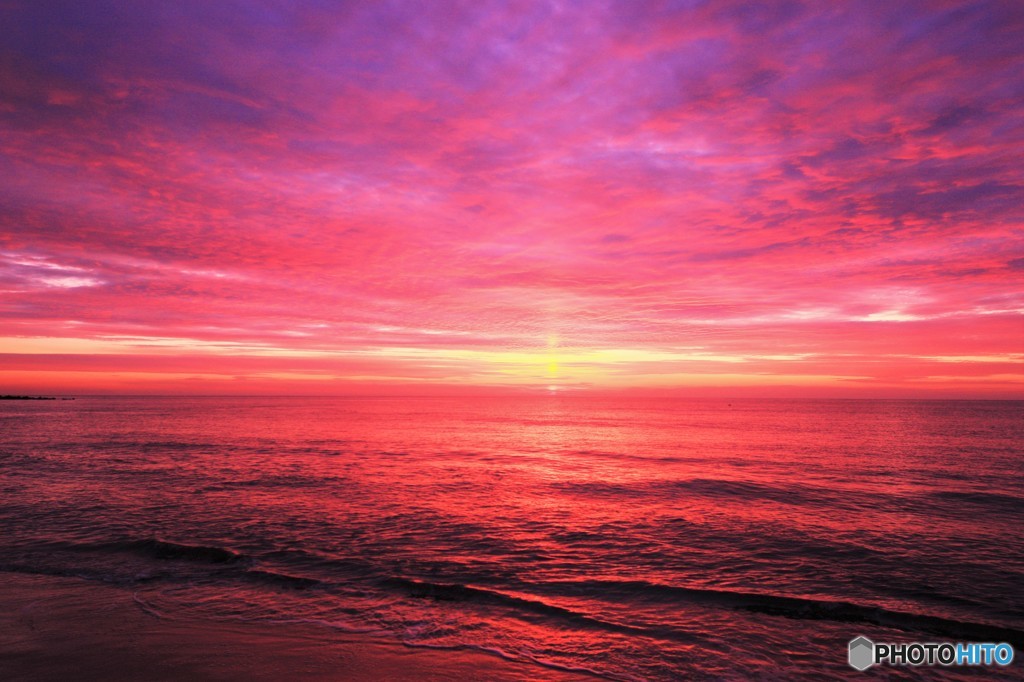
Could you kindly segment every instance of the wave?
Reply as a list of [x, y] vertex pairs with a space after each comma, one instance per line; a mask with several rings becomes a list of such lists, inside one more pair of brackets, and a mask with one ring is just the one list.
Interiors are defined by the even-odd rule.
[[1016, 515], [1020, 515], [1024, 509], [1024, 498], [1015, 495], [991, 492], [944, 490], [931, 493], [932, 497], [944, 503], [970, 504]]
[[90, 545], [82, 545], [76, 546], [83, 549], [113, 550], [128, 551], [145, 555], [152, 558], [164, 560], [182, 560], [218, 564], [227, 564], [252, 563], [251, 557], [224, 547], [205, 545], [189, 545], [153, 538], [122, 541]]
[[198, 487], [196, 492], [228, 492], [240, 489], [288, 488], [289, 489], [330, 487], [344, 482], [343, 478], [332, 476], [323, 476], [317, 477], [297, 475], [275, 474], [277, 475], [267, 475], [249, 479], [233, 479], [224, 480]]
[[119, 439], [98, 442], [68, 443], [67, 446], [92, 447], [108, 453], [128, 452], [136, 454], [147, 454], [169, 452], [175, 453], [193, 451], [206, 451], [215, 452], [221, 450], [224, 445], [212, 442], [166, 440], [124, 440]]
[[381, 586], [401, 589], [414, 598], [427, 598], [439, 601], [464, 602], [501, 606], [524, 612], [555, 618], [572, 623], [576, 626], [635, 635], [640, 635], [690, 643], [706, 641], [707, 637], [675, 628], [661, 627], [635, 626], [602, 619], [541, 601], [508, 594], [495, 590], [462, 584], [436, 583], [397, 577], [391, 577], [378, 581]]
[[1015, 494], [975, 491], [945, 490], [915, 494], [894, 494], [873, 490], [829, 487], [789, 481], [782, 484], [711, 478], [694, 478], [686, 480], [666, 481], [648, 481], [631, 484], [607, 482], [563, 482], [552, 484], [553, 488], [570, 494], [618, 500], [632, 498], [692, 496], [718, 500], [762, 500], [773, 503], [811, 507], [832, 510], [840, 509], [858, 511], [868, 508], [882, 507], [911, 513], [948, 516], [960, 514], [960, 505], [979, 507], [992, 512], [1018, 516], [1024, 508], [1024, 497]]
[[0, 563], [0, 572], [44, 576], [72, 578], [121, 586], [134, 586], [139, 584], [160, 581], [166, 579], [167, 575], [146, 572], [127, 575], [120, 575], [90, 568], [31, 565], [20, 563]]
[[[251, 556], [225, 547], [206, 545], [190, 545], [153, 538], [111, 542], [107, 543], [71, 545], [74, 550], [113, 551], [128, 551], [160, 560], [185, 561], [215, 565], [221, 568], [216, 572], [218, 576], [277, 587], [292, 589], [304, 589], [327, 585], [324, 581], [312, 578], [261, 568], [252, 568], [255, 561]], [[181, 578], [193, 579], [196, 575], [190, 574]]]
[[[1024, 649], [1024, 630], [986, 623], [902, 611], [847, 601], [658, 584], [642, 580], [610, 580], [598, 579], [508, 584], [511, 595], [500, 588], [459, 583], [433, 582], [397, 576], [375, 576], [365, 567], [340, 575], [332, 572], [332, 579], [319, 579], [259, 566], [249, 555], [216, 545], [190, 545], [155, 538], [73, 545], [62, 547], [74, 551], [101, 551], [130, 552], [158, 560], [189, 562], [216, 570], [179, 574], [160, 568], [123, 574], [109, 566], [64, 566], [28, 565], [22, 562], [3, 562], [0, 571], [57, 575], [128, 585], [155, 581], [209, 579], [256, 583], [272, 589], [302, 590], [335, 588], [370, 579], [379, 589], [398, 590], [413, 598], [504, 607], [522, 618], [545, 617], [578, 627], [689, 643], [707, 641], [708, 636], [675, 627], [617, 622], [550, 603], [544, 598], [581, 597], [620, 603], [699, 604], [802, 620], [818, 620], [879, 626], [910, 632], [922, 632], [959, 640], [1004, 641]], [[324, 560], [312, 563], [335, 564]]]
[[274, 571], [258, 569], [249, 569], [240, 573], [239, 577], [244, 580], [271, 586], [297, 590], [302, 590], [329, 585], [323, 581], [313, 578], [292, 575]]
[[[229, 576], [245, 570], [255, 562], [248, 555], [220, 546], [184, 544], [155, 538], [86, 543], [66, 542], [48, 543], [29, 553], [20, 553], [0, 563], [0, 571], [61, 577], [71, 577], [117, 585], [128, 586], [159, 581], [184, 581], [215, 574]], [[124, 560], [126, 554], [144, 558], [144, 562]]]
[[559, 594], [603, 598], [614, 596], [671, 602], [699, 603], [802, 620], [823, 620], [881, 626], [905, 631], [922, 632], [958, 639], [1008, 642], [1019, 648], [1024, 646], [1024, 631], [1007, 627], [893, 610], [850, 602], [825, 600], [758, 593], [671, 586], [641, 581], [586, 580], [548, 583], [541, 587], [545, 589], [557, 588]]
[[[1006, 642], [1024, 648], [1024, 631], [1002, 626], [899, 611], [857, 603], [757, 593], [670, 586], [641, 581], [585, 580], [522, 586], [531, 592], [550, 593], [554, 596], [577, 596], [607, 599], [612, 596], [627, 600], [652, 600], [664, 603], [694, 603], [802, 620], [818, 620], [879, 626], [911, 632], [922, 632], [957, 639]], [[460, 584], [435, 583], [401, 578], [387, 578], [381, 584], [405, 589], [412, 597], [499, 605], [573, 622], [578, 625], [629, 634], [691, 642], [707, 639], [701, 635], [667, 627], [637, 626], [604, 620], [536, 599], [507, 594], [497, 590]]]
[[[335, 584], [312, 578], [263, 569], [248, 568], [245, 560], [216, 562], [229, 565], [215, 573], [198, 576], [194, 574], [177, 575], [172, 573], [148, 571], [122, 574], [102, 568], [83, 566], [62, 567], [16, 563], [0, 563], [0, 572], [74, 578], [127, 587], [163, 582], [186, 582], [193, 581], [200, 577], [207, 580], [211, 578], [243, 581], [273, 588], [296, 590], [305, 590], [320, 587], [329, 587]], [[136, 594], [135, 601], [139, 601]], [[198, 553], [202, 556], [206, 553]]]
[[[686, 480], [668, 481], [650, 481], [632, 485], [606, 482], [567, 482], [552, 484], [559, 490], [582, 495], [618, 499], [636, 497], [676, 497], [680, 495], [690, 495], [713, 499], [764, 500], [787, 504], [851, 508], [859, 507], [851, 497], [857, 491], [843, 491], [842, 495], [833, 489], [790, 482], [782, 485], [723, 479], [695, 478]], [[878, 496], [873, 494], [870, 501], [874, 504], [878, 504]]]

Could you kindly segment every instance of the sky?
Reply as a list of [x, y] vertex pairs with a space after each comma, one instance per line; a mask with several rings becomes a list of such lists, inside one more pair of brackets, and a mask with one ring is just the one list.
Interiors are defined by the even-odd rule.
[[294, 394], [626, 391], [700, 395], [1024, 398], [1024, 2], [979, 2], [513, 1], [277, 2], [0, 0], [0, 392]]

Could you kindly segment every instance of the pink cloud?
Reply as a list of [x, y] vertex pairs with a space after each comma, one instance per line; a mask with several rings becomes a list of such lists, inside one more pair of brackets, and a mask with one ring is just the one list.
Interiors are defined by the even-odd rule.
[[[299, 371], [325, 376], [493, 385], [539, 377], [555, 336], [563, 366], [585, 366], [590, 385], [644, 385], [656, 374], [717, 374], [714, 362], [657, 360], [594, 367], [579, 359], [594, 351], [732, 357], [754, 388], [767, 376], [851, 376], [879, 390], [963, 390], [972, 395], [1019, 394], [1020, 372], [1004, 359], [1022, 352], [1021, 230], [1024, 72], [1018, 45], [1024, 14], [1007, 2], [929, 2], [889, 6], [720, 3], [522, 3], [330, 7], [185, 3], [168, 7], [54, 5], [0, 8], [0, 20], [12, 28], [0, 65], [0, 310], [8, 348], [18, 339], [168, 338], [274, 347], [274, 355], [217, 365], [181, 341], [173, 359], [134, 353], [7, 354], [0, 368], [24, 373], [53, 371], [166, 373], [165, 389], [181, 371], [260, 376]], [[340, 353], [347, 362], [309, 361], [310, 351]]]

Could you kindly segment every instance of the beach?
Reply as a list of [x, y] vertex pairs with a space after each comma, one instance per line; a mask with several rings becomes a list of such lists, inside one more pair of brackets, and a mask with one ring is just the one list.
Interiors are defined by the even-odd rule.
[[340, 633], [321, 627], [291, 623], [234, 623], [192, 619], [180, 620], [148, 613], [133, 600], [131, 591], [72, 578], [5, 574], [0, 584], [0, 678], [10, 681], [89, 679], [160, 680], [200, 679], [221, 681], [301, 679], [306, 680], [582, 680], [595, 678], [507, 660], [481, 652], [419, 649], [363, 635]]

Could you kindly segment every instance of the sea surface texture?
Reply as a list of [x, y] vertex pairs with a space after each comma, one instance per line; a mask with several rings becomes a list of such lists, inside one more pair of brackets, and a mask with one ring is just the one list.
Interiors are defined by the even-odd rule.
[[[518, 398], [104, 398], [0, 403], [0, 571], [80, 577], [121, 586], [154, 618], [320, 623], [326, 638], [339, 631], [367, 632], [421, 647], [482, 649], [505, 657], [622, 680], [692, 677], [862, 678], [846, 664], [847, 642], [859, 634], [877, 641], [1009, 641], [1019, 656], [1009, 669], [983, 671], [988, 678], [1015, 678], [1024, 663], [1024, 422], [1021, 402], [891, 401], [626, 400], [544, 395]], [[933, 668], [893, 668], [897, 679], [930, 679]], [[946, 678], [973, 678], [979, 670], [943, 669]]]

